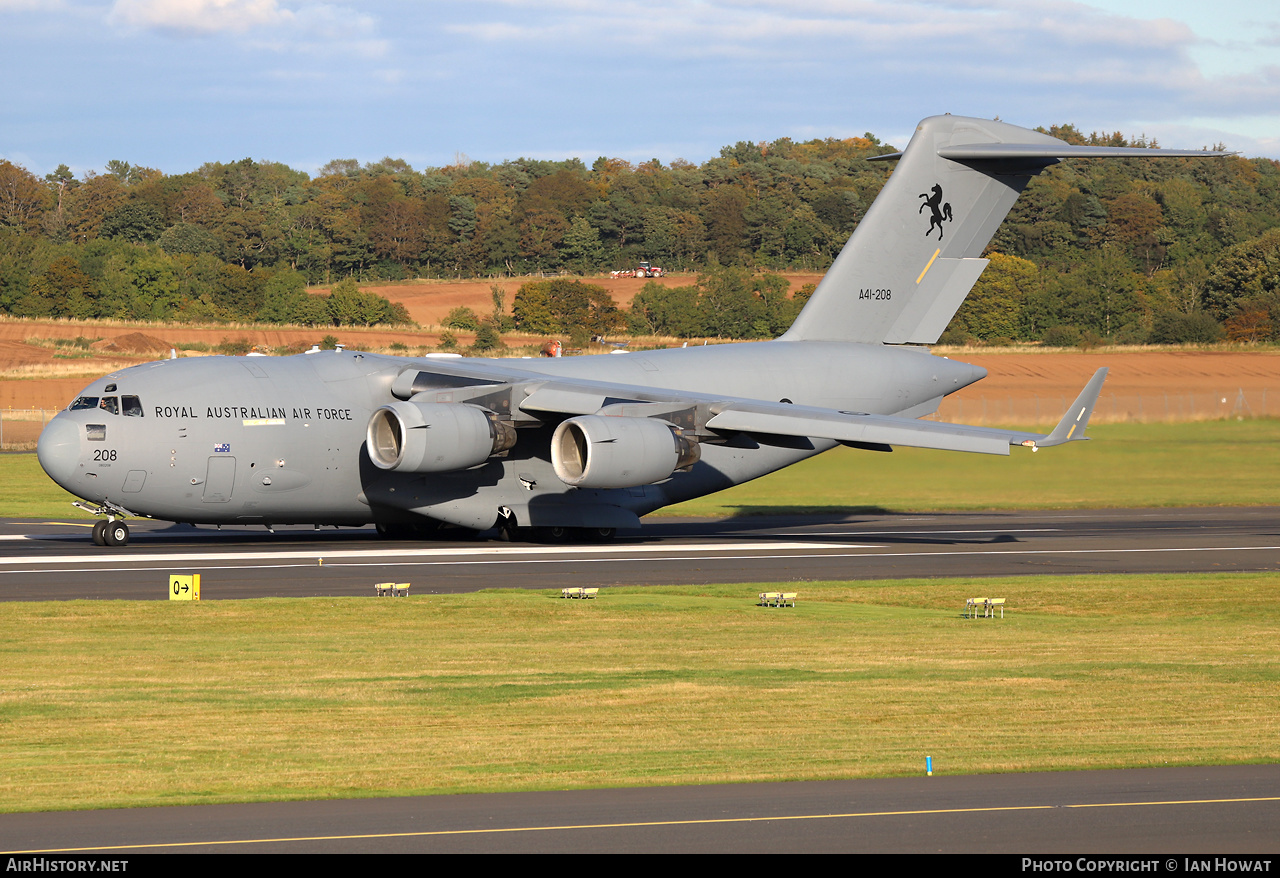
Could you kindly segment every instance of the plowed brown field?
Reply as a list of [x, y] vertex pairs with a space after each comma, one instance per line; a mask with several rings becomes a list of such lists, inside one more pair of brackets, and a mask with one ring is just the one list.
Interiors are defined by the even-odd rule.
[[[422, 280], [384, 285], [361, 285], [361, 291], [372, 292], [404, 305], [414, 320], [423, 325], [438, 325], [454, 307], [467, 306], [482, 316], [492, 311], [492, 286], [501, 286], [506, 294], [506, 306], [509, 310], [520, 285], [538, 278], [521, 277], [516, 278], [489, 280], [443, 281]], [[643, 279], [589, 277], [582, 279], [587, 283], [605, 287], [620, 307], [626, 307], [647, 281]], [[684, 274], [651, 279], [662, 286], [671, 287], [693, 284], [697, 275]], [[794, 289], [806, 283], [818, 283], [822, 275], [787, 275]], [[326, 286], [311, 290], [318, 293], [330, 291]]]
[[[1236, 350], [1109, 350], [1053, 352], [937, 349], [937, 353], [987, 368], [987, 379], [947, 399], [938, 413], [941, 418], [976, 423], [1054, 421], [1098, 367], [1111, 367], [1096, 417], [1113, 420], [1183, 420], [1209, 417], [1280, 415], [1280, 352]], [[96, 350], [86, 359], [66, 359], [67, 351], [25, 343], [30, 338], [77, 338], [115, 340], [139, 333], [174, 347], [198, 343], [209, 345], [242, 339], [269, 347], [310, 344], [331, 333], [352, 348], [383, 349], [396, 341], [412, 349], [438, 344], [438, 323], [453, 307], [466, 306], [483, 315], [492, 309], [490, 288], [495, 282], [506, 288], [508, 308], [523, 278], [495, 281], [417, 282], [361, 287], [405, 304], [414, 320], [432, 329], [289, 329], [0, 320], [0, 405], [2, 409], [61, 408], [93, 377], [141, 360]], [[645, 282], [641, 279], [588, 279], [608, 288], [620, 305], [626, 305]], [[693, 276], [663, 278], [658, 282], [671, 286], [693, 283]], [[794, 287], [820, 279], [816, 275], [789, 275]], [[507, 338], [508, 344], [517, 345], [537, 341], [537, 336]]]
[[988, 369], [988, 378], [946, 399], [938, 411], [939, 419], [975, 423], [1042, 423], [1056, 421], [1097, 368], [1110, 368], [1094, 418], [1098, 421], [1177, 421], [1239, 416], [1280, 416], [1280, 351], [1122, 349], [1089, 351], [1006, 352], [962, 351], [951, 353], [939, 348], [938, 353]]

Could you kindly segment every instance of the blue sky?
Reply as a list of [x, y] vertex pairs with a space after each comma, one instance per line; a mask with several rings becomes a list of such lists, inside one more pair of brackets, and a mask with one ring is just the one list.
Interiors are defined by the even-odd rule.
[[0, 73], [7, 88], [0, 110], [0, 156], [43, 175], [64, 161], [80, 174], [116, 158], [178, 174], [211, 160], [270, 159], [310, 172], [331, 159], [399, 157], [418, 168], [450, 164], [461, 154], [475, 160], [617, 156], [633, 161], [705, 160], [736, 141], [849, 136], [869, 131], [901, 147], [920, 118], [940, 112], [990, 117], [1029, 126], [1071, 122], [1083, 129], [1156, 137], [1162, 145], [1193, 148], [1220, 142], [1247, 155], [1280, 158], [1280, 4], [1254, 2], [969, 0], [550, 0], [471, 0], [465, 3], [394, 0], [0, 0]]

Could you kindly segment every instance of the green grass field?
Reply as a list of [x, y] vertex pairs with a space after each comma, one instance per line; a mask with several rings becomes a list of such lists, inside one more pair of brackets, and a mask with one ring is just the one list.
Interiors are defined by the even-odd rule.
[[[1026, 508], [1105, 508], [1219, 505], [1264, 505], [1276, 503], [1280, 476], [1280, 420], [1263, 419], [1172, 424], [1107, 424], [1090, 427], [1091, 441], [1034, 452], [1015, 448], [1010, 458], [909, 449], [880, 453], [841, 448], [746, 485], [664, 510], [661, 514], [726, 516], [788, 511], [833, 512], [870, 508], [894, 511], [915, 511]], [[0, 517], [64, 518], [89, 516], [70, 507], [72, 498], [46, 478], [33, 454], [0, 454]]]
[[1103, 424], [1089, 427], [1090, 441], [1032, 452], [1017, 447], [1009, 457], [898, 448], [890, 454], [840, 448], [757, 481], [665, 510], [661, 514], [707, 515], [711, 516], [768, 513], [790, 509], [819, 512], [871, 507], [897, 512], [916, 511], [1042, 508], [1109, 508], [1277, 504], [1280, 484], [1280, 421], [1262, 419], [1171, 424]]
[[0, 482], [5, 488], [0, 494], [0, 517], [35, 518], [92, 518], [89, 514], [74, 508], [70, 505], [75, 498], [50, 480], [41, 468], [34, 452], [13, 452], [0, 454]]
[[[796, 609], [754, 607], [758, 585], [608, 589], [597, 601], [566, 601], [545, 592], [502, 591], [413, 598], [5, 604], [0, 620], [0, 808], [7, 811], [479, 791], [905, 775], [922, 773], [926, 755], [940, 774], [1263, 761], [1280, 756], [1280, 646], [1276, 617], [1278, 575], [1116, 576], [802, 584]], [[1006, 619], [962, 619], [963, 600], [977, 594], [1008, 598]], [[203, 591], [216, 595], [217, 573], [208, 574]]]
[[[803, 584], [798, 608], [772, 611], [752, 605], [760, 586], [612, 589], [596, 602], [563, 601], [536, 591], [388, 599], [4, 604], [0, 631], [0, 811], [500, 790], [747, 781], [915, 774], [932, 755], [936, 772], [953, 773], [1261, 761], [1280, 759], [1278, 575], [1040, 578]], [[905, 450], [887, 454], [838, 450], [765, 479], [675, 509], [685, 515], [749, 515], [763, 512], [1270, 504], [1280, 477], [1280, 421], [1094, 426], [1092, 442], [1004, 458]], [[68, 496], [45, 478], [32, 454], [0, 455], [0, 515], [60, 519], [75, 515]], [[1007, 619], [969, 621], [959, 615], [965, 598], [977, 593], [1009, 598]], [[204, 593], [216, 596], [217, 574], [209, 574]]]

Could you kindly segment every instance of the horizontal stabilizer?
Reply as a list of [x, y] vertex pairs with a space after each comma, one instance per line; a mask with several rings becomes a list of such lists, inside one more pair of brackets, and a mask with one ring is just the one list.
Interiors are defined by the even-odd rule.
[[1046, 146], [1038, 144], [1008, 143], [983, 143], [940, 147], [936, 152], [940, 157], [956, 161], [993, 160], [1054, 160], [1068, 158], [1126, 158], [1220, 157], [1236, 154], [1224, 151], [1164, 149], [1134, 147], [1111, 147], [1067, 144]]
[[[1220, 157], [1239, 154], [1231, 151], [1166, 149], [1135, 147], [1113, 147], [1065, 144], [1047, 148], [1039, 145], [1010, 143], [988, 143], [939, 148], [936, 152], [940, 157], [955, 161], [998, 160], [1055, 160], [1071, 158], [1123, 158]], [[866, 161], [891, 161], [903, 158], [904, 151], [868, 157]]]

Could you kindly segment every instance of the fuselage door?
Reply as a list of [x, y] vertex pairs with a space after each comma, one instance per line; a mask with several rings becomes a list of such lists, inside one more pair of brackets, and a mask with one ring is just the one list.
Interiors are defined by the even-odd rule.
[[145, 470], [130, 470], [128, 473], [121, 491], [128, 493], [137, 493], [141, 492], [144, 486], [147, 473]]
[[228, 502], [231, 498], [234, 484], [235, 468], [235, 458], [223, 455], [218, 455], [209, 458], [203, 496], [203, 502]]

